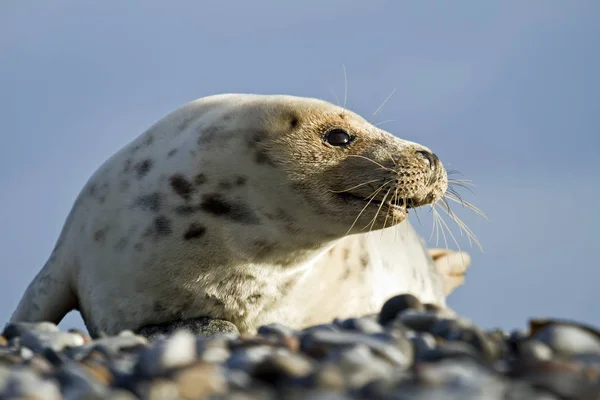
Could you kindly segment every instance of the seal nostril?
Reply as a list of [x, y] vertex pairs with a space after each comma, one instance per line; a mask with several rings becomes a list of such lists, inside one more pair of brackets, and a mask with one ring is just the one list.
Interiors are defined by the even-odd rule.
[[432, 168], [436, 168], [439, 163], [439, 159], [436, 154], [428, 151], [424, 151], [420, 150], [415, 152], [419, 154], [429, 161], [430, 167]]

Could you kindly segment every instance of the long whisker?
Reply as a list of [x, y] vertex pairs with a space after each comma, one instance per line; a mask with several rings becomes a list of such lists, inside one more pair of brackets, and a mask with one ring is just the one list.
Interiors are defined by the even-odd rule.
[[382, 109], [385, 105], [390, 99], [396, 91], [396, 89], [395, 87], [392, 91], [384, 101], [377, 109], [373, 114], [373, 116], [377, 116]]
[[388, 167], [386, 167], [379, 163], [367, 157], [360, 155], [351, 155], [353, 154], [347, 156], [350, 157], [362, 158], [371, 162], [385, 170], [395, 173], [397, 172], [393, 169]]
[[385, 151], [388, 155], [390, 159], [394, 165], [395, 168], [397, 168], [397, 164], [390, 152], [385, 148], [384, 149]]
[[348, 87], [348, 83], [346, 69], [345, 65], [343, 65], [344, 77], [345, 84], [344, 103], [343, 107], [346, 108], [347, 101]]
[[395, 122], [395, 120], [393, 119], [390, 119], [386, 120], [380, 122], [372, 124], [377, 127], [378, 126], [382, 125], [382, 124], [391, 122]]
[[331, 87], [330, 89], [331, 93], [333, 94], [336, 100], [338, 106], [340, 106], [340, 102], [338, 97], [337, 95]]
[[446, 198], [460, 204], [474, 212], [478, 215], [489, 221], [489, 219], [482, 210], [475, 206], [473, 204], [463, 200], [461, 198], [457, 198], [451, 193], [446, 193], [445, 198]]
[[457, 170], [447, 170], [447, 175], [452, 175], [457, 174], [462, 176], [464, 174], [461, 171]]
[[381, 209], [385, 203], [385, 201], [391, 190], [391, 187], [386, 193], [381, 201], [377, 211], [375, 215], [372, 219], [370, 225], [369, 232], [372, 231], [378, 215], [381, 210]]
[[374, 179], [354, 186], [347, 189], [336, 191], [338, 190], [330, 190], [332, 189], [328, 190], [333, 193], [344, 193], [362, 186], [365, 185], [379, 181], [378, 179]]
[[345, 236], [349, 234], [364, 211], [370, 204], [379, 191], [381, 191], [389, 182], [389, 181], [384, 183], [375, 191], [369, 196], [367, 198], [371, 197], [367, 203], [362, 209], [358, 215], [355, 219], [348, 231], [346, 232]]
[[472, 242], [475, 242], [482, 252], [483, 250], [481, 244], [476, 236], [472, 231], [450, 208], [448, 204], [444, 198], [441, 198], [442, 201], [446, 207], [442, 207], [442, 211], [444, 211], [459, 227], [460, 232], [464, 231], [469, 241], [470, 245], [472, 245]]
[[[442, 225], [440, 224], [444, 222], [440, 215], [435, 208], [433, 209], [434, 217], [438, 223], [439, 231], [441, 232], [444, 242], [446, 248], [448, 248], [448, 244], [446, 236]], [[436, 245], [437, 247], [437, 243], [436, 241]]]

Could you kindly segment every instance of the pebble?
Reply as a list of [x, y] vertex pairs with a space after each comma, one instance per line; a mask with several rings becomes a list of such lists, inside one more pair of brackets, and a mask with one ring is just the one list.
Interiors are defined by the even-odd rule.
[[414, 310], [418, 312], [421, 312], [425, 310], [425, 306], [414, 295], [408, 294], [401, 294], [391, 298], [385, 302], [379, 315], [379, 322], [381, 325], [385, 325], [396, 318], [396, 316], [407, 310]]
[[50, 349], [56, 352], [59, 352], [68, 347], [77, 347], [82, 345], [85, 343], [83, 338], [77, 334], [67, 332], [35, 331], [23, 332], [20, 338], [20, 344], [25, 347], [36, 353], [40, 353], [47, 349]]
[[300, 330], [277, 324], [261, 326], [255, 336], [230, 332], [200, 336], [185, 329], [154, 335], [153, 341], [129, 331], [93, 339], [79, 330], [62, 331], [52, 323], [26, 323], [8, 324], [0, 337], [0, 398], [57, 399], [257, 399], [317, 399], [326, 400], [349, 399], [509, 399], [513, 400], [600, 399], [600, 336], [594, 328], [570, 322], [547, 320], [530, 324], [529, 331], [485, 331], [460, 316], [421, 303], [410, 294], [401, 294], [387, 301], [379, 314], [342, 319]]
[[589, 353], [600, 354], [600, 337], [578, 327], [564, 324], [554, 324], [545, 327], [535, 333], [534, 338], [543, 343], [544, 343], [558, 355], [566, 357], [584, 353]]

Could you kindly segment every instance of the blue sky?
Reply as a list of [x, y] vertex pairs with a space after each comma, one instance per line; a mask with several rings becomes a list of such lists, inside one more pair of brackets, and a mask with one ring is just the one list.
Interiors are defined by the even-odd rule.
[[[557, 316], [598, 325], [600, 266], [597, 249], [600, 213], [596, 207], [600, 193], [600, 73], [600, 2], [547, 0], [489, 2], [327, 1], [235, 1], [211, 2], [105, 1], [99, 2], [6, 0], [0, 3], [0, 136], [0, 210], [1, 238], [0, 321], [7, 321], [26, 286], [49, 255], [74, 200], [86, 180], [104, 160], [168, 112], [193, 99], [222, 92], [284, 93], [322, 98], [333, 102], [344, 93], [343, 65], [348, 75], [348, 106], [369, 118], [393, 89], [397, 91], [374, 121], [392, 120], [381, 126], [396, 135], [431, 147], [450, 169], [458, 169], [477, 185], [472, 194], [463, 190], [464, 197], [486, 211], [490, 222], [458, 210], [485, 247], [483, 253], [459, 236], [459, 245], [471, 251], [473, 262], [466, 284], [449, 297], [450, 306], [484, 327], [522, 328], [531, 316]], [[416, 227], [427, 239], [431, 231], [431, 214], [420, 212]], [[82, 326], [81, 318], [72, 312], [61, 326]]]

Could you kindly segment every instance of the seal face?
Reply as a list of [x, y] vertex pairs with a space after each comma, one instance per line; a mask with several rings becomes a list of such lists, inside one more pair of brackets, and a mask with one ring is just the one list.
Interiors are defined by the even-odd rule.
[[[434, 203], [442, 197], [448, 185], [446, 170], [436, 155], [424, 146], [394, 137], [349, 110], [315, 99], [275, 95], [225, 94], [198, 99], [172, 112], [106, 161], [88, 181], [75, 203], [49, 261], [28, 288], [11, 320], [25, 321], [47, 320], [57, 322], [72, 308], [80, 310], [91, 335], [116, 333], [124, 329], [137, 330], [145, 325], [201, 317], [217, 318], [232, 322], [242, 331], [253, 331], [258, 324], [276, 321], [298, 326], [319, 314], [301, 304], [302, 297], [325, 298], [314, 283], [335, 285], [339, 278], [326, 278], [340, 273], [348, 275], [348, 292], [361, 292], [364, 300], [355, 312], [370, 312], [379, 308], [388, 295], [396, 294], [396, 278], [415, 288], [416, 294], [443, 305], [444, 292], [430, 256], [419, 255], [404, 261], [397, 254], [381, 255], [365, 232], [405, 228], [406, 245], [396, 250], [403, 254], [424, 253], [424, 248], [404, 221], [410, 208]], [[404, 276], [412, 259], [417, 260], [411, 277]], [[419, 280], [430, 283], [422, 286], [411, 285]], [[369, 278], [352, 271], [369, 271]]]

